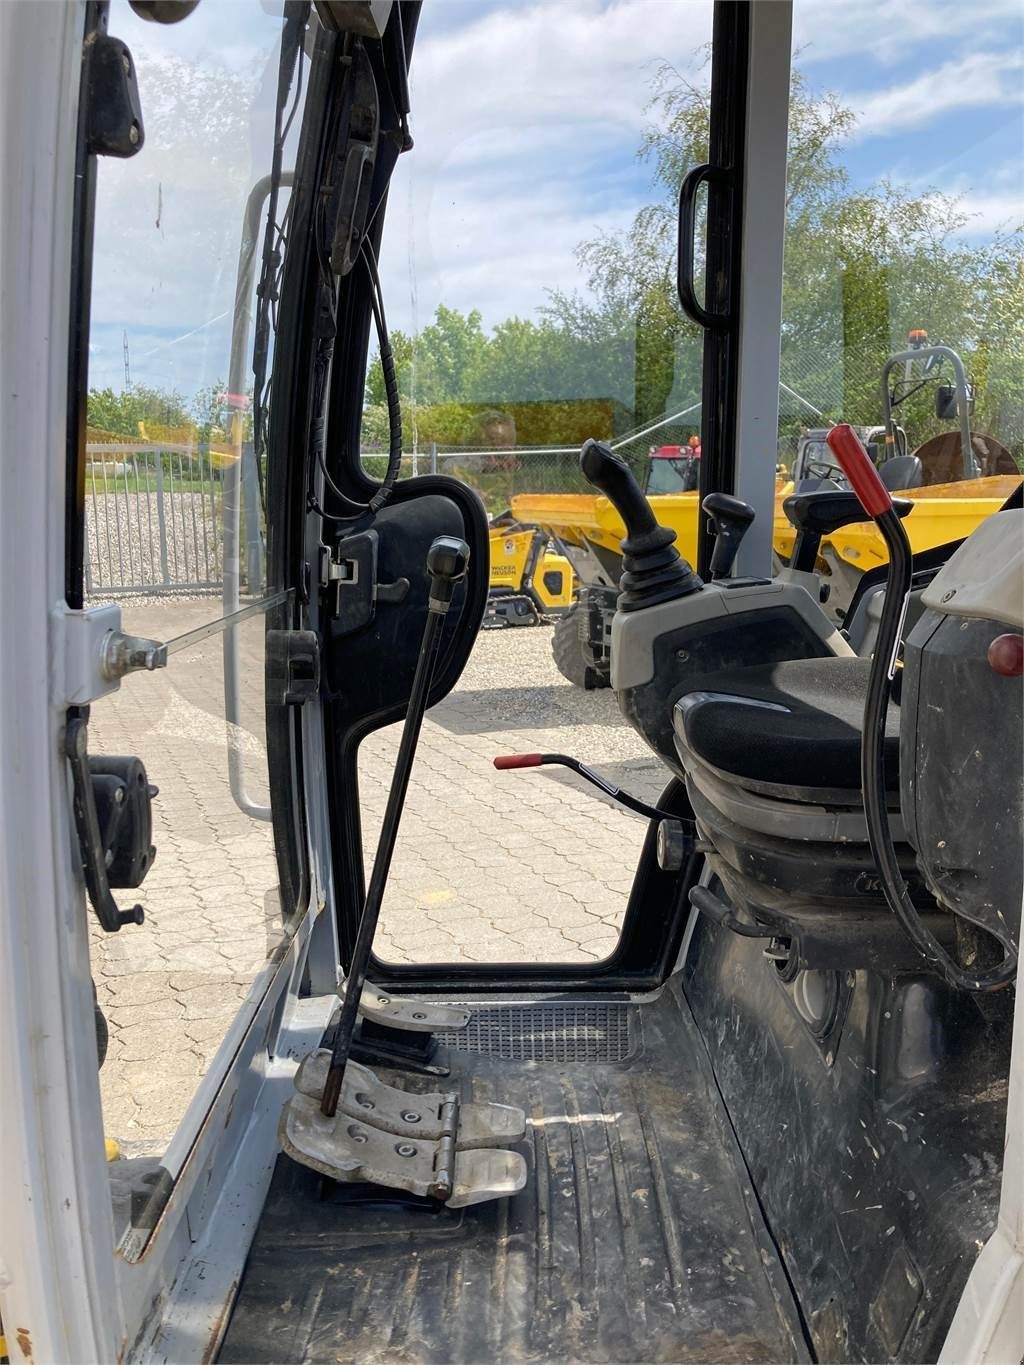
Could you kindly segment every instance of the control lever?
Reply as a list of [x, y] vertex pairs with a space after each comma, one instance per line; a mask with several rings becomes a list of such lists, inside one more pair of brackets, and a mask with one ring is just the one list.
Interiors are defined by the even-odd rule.
[[739, 498], [720, 492], [712, 492], [704, 498], [701, 506], [714, 525], [715, 542], [710, 563], [711, 577], [716, 581], [729, 578], [742, 540], [755, 517], [754, 509]]
[[427, 571], [430, 577], [428, 609], [398, 753], [376, 851], [371, 878], [359, 924], [345, 986], [345, 993], [321, 1103], [321, 1113], [330, 1118], [336, 1113], [350, 1051], [371, 951], [432, 679], [444, 621], [457, 583], [466, 576], [470, 551], [465, 541], [447, 535], [434, 539], [427, 554]]
[[910, 542], [892, 498], [868, 454], [852, 427], [843, 423], [831, 428], [826, 439], [866, 514], [876, 524], [889, 552], [888, 574], [876, 646], [872, 656], [865, 700], [861, 752], [861, 780], [869, 845], [889, 907], [923, 957], [955, 988], [982, 992], [1002, 988], [1016, 977], [1018, 961], [1011, 941], [1000, 941], [1004, 956], [997, 965], [984, 970], [957, 962], [925, 925], [911, 899], [895, 849], [886, 797], [885, 746], [888, 712], [898, 660], [901, 634], [912, 584], [913, 563]]
[[569, 756], [561, 754], [522, 753], [496, 756], [492, 764], [498, 771], [552, 765], [558, 765], [566, 767], [596, 787], [612, 800], [650, 820], [674, 820], [678, 818], [670, 813], [648, 804], [616, 787], [586, 765]]
[[632, 611], [686, 596], [703, 588], [702, 581], [675, 548], [676, 532], [659, 524], [629, 465], [605, 443], [590, 438], [581, 448], [580, 467], [587, 480], [609, 499], [621, 516], [627, 533], [621, 544], [623, 552], [623, 570], [620, 580], [619, 610]]
[[[797, 533], [790, 563], [792, 569], [809, 573], [814, 572], [821, 539], [846, 526], [870, 520], [855, 491], [819, 489], [791, 495], [783, 501], [783, 511]], [[908, 499], [893, 499], [893, 506], [901, 518], [909, 514], [915, 504]]]

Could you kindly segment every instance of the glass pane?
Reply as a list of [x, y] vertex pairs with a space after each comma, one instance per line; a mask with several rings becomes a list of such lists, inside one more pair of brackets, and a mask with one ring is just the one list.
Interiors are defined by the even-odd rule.
[[[1022, 44], [1020, 11], [1007, 6], [930, 8], [927, 24], [903, 25], [896, 43], [883, 35], [889, 11], [875, 5], [836, 8], [798, 0], [794, 12], [794, 76], [791, 108], [779, 454], [782, 477], [812, 488], [825, 479], [846, 486], [822, 439], [829, 424], [844, 420], [859, 428], [891, 489], [904, 491], [916, 504], [906, 523], [915, 551], [962, 537], [1000, 505], [1019, 481], [1024, 433], [1024, 337], [1020, 325], [1024, 255], [1019, 72]], [[873, 527], [848, 527], [823, 544], [823, 569], [832, 577], [831, 607], [841, 614], [861, 573], [885, 561], [884, 547]], [[786, 555], [794, 538], [779, 507], [776, 517], [776, 547]]]
[[[128, 161], [100, 160], [98, 174], [90, 350], [86, 492], [86, 600], [118, 602], [124, 631], [169, 643], [167, 668], [124, 678], [119, 690], [91, 707], [90, 754], [138, 756], [157, 792], [152, 805], [155, 863], [139, 890], [115, 891], [119, 901], [143, 905], [146, 922], [109, 935], [92, 925], [91, 952], [100, 1033], [108, 1038], [100, 1079], [119, 1233], [139, 1208], [149, 1174], [162, 1163], [175, 1176], [189, 1141], [169, 1145], [204, 1075], [210, 1071], [241, 1006], [264, 990], [263, 968], [293, 926], [282, 917], [269, 804], [264, 698], [266, 613], [265, 535], [265, 454], [257, 456], [255, 423], [266, 411], [254, 368], [269, 380], [273, 336], [262, 364], [254, 354], [256, 287], [261, 271], [280, 80], [287, 94], [281, 132], [285, 173], [270, 238], [279, 251], [287, 246], [288, 190], [301, 119], [309, 26], [282, 18], [282, 7], [206, 0], [183, 21], [167, 26], [141, 21], [124, 2], [111, 5], [109, 31], [126, 42], [134, 58], [145, 127], [144, 147]], [[250, 613], [223, 629], [223, 617]]]
[[[676, 203], [682, 172], [706, 158], [711, 3], [573, 7], [450, 3], [423, 6], [410, 75], [414, 149], [400, 159], [391, 185], [381, 248], [381, 275], [403, 408], [404, 476], [435, 471], [455, 475], [476, 489], [493, 519], [491, 582], [508, 616], [542, 623], [483, 632], [460, 686], [428, 717], [383, 913], [378, 950], [394, 960], [597, 961], [615, 947], [646, 825], [603, 801], [562, 769], [496, 774], [490, 759], [516, 749], [568, 752], [651, 799], [665, 786], [657, 762], [624, 721], [610, 692], [573, 686], [553, 662], [552, 636], [561, 626], [576, 642], [575, 681], [583, 683], [578, 614], [567, 619], [578, 586], [615, 583], [621, 526], [595, 522], [597, 499], [578, 471], [579, 445], [590, 436], [610, 441], [654, 493], [679, 499], [695, 536], [697, 471], [702, 342], [675, 299]], [[370, 861], [398, 739], [390, 730], [365, 740], [361, 757], [366, 857]], [[371, 346], [362, 429], [363, 468], [382, 475], [389, 430], [382, 372]], [[527, 568], [533, 527], [542, 527], [543, 554], [534, 571]]]

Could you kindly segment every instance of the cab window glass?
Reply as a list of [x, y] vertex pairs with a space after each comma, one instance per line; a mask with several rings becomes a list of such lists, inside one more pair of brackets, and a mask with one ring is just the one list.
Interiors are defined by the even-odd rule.
[[[1020, 325], [1024, 271], [1024, 199], [1021, 194], [1021, 16], [1016, 5], [933, 6], [927, 24], [904, 24], [893, 42], [891, 8], [876, 4], [839, 7], [795, 0], [789, 148], [778, 459], [780, 482], [807, 488], [845, 482], [823, 439], [833, 421], [857, 427], [892, 491], [904, 491], [918, 503], [906, 523], [915, 552], [962, 537], [999, 506], [1019, 482], [1024, 434], [1024, 337]], [[832, 578], [831, 607], [841, 611], [862, 572], [885, 561], [884, 545], [872, 527], [850, 527], [824, 542], [820, 568]], [[776, 550], [785, 557], [794, 537], [780, 509], [776, 516]]]
[[[493, 755], [522, 749], [573, 753], [650, 799], [665, 785], [657, 762], [626, 724], [607, 686], [585, 691], [577, 590], [614, 581], [579, 529], [599, 501], [578, 470], [580, 445], [590, 436], [610, 441], [652, 493], [677, 494], [697, 468], [692, 458], [661, 459], [699, 432], [703, 340], [675, 296], [676, 199], [681, 171], [706, 157], [712, 4], [639, 3], [565, 6], [428, 2], [420, 14], [411, 73], [413, 150], [399, 159], [389, 194], [379, 262], [403, 407], [404, 477], [435, 472], [457, 476], [478, 492], [493, 520], [490, 576], [495, 614], [454, 694], [429, 712], [384, 906], [377, 950], [390, 961], [597, 962], [615, 950], [646, 825], [593, 795], [562, 769], [523, 775], [494, 773]], [[367, 861], [372, 857], [398, 736], [390, 729], [363, 742], [360, 763]], [[379, 477], [386, 463], [388, 428], [383, 377], [371, 346], [361, 433], [362, 466]], [[617, 556], [621, 533], [612, 521], [594, 529], [601, 555]], [[441, 795], [452, 802], [437, 820]]]
[[92, 756], [131, 755], [142, 760], [151, 784], [155, 861], [140, 888], [114, 893], [144, 906], [145, 922], [108, 935], [91, 919], [91, 958], [101, 1059], [100, 1081], [118, 1228], [136, 1253], [146, 1232], [129, 1226], [161, 1164], [174, 1175], [192, 1140], [176, 1131], [187, 1107], [231, 1052], [231, 1026], [261, 997], [269, 964], [294, 925], [281, 906], [270, 811], [264, 688], [266, 617], [266, 452], [256, 439], [273, 360], [273, 317], [262, 359], [253, 353], [274, 141], [282, 139], [284, 175], [270, 232], [279, 263], [287, 249], [289, 182], [304, 108], [305, 79], [315, 26], [302, 5], [240, 5], [228, 0], [206, 0], [177, 24], [144, 23], [123, 0], [113, 0], [107, 30], [127, 44], [134, 60], [144, 124], [144, 145], [131, 159], [98, 161], [90, 328], [84, 574], [86, 605], [117, 603], [124, 631], [169, 645], [166, 668], [131, 674], [90, 709], [89, 746]]

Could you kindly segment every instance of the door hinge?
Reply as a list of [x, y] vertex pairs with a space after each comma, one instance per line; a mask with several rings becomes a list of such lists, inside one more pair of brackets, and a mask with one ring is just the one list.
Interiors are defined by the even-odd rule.
[[162, 642], [126, 634], [121, 631], [121, 609], [114, 603], [77, 610], [61, 605], [53, 614], [53, 646], [56, 693], [54, 700], [61, 705], [86, 705], [118, 689], [121, 678], [132, 672], [143, 670], [151, 671], [167, 666], [168, 647]]

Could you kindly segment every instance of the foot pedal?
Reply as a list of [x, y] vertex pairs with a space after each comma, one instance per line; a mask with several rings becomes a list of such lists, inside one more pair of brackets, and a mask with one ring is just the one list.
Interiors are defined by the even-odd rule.
[[521, 1140], [526, 1130], [524, 1111], [511, 1105], [462, 1103], [454, 1092], [410, 1093], [384, 1083], [370, 1069], [349, 1061], [336, 1114], [332, 1119], [321, 1114], [320, 1102], [330, 1063], [330, 1052], [323, 1048], [304, 1059], [295, 1078], [296, 1093], [285, 1107], [278, 1132], [283, 1150], [295, 1160], [335, 1180], [369, 1182], [441, 1200], [451, 1207], [462, 1207], [512, 1195], [525, 1186], [527, 1170], [523, 1155], [503, 1149], [500, 1144]]
[[[359, 1017], [378, 1026], [394, 1028], [409, 1032], [426, 1033], [467, 1027], [472, 1011], [461, 1007], [443, 1005], [409, 996], [396, 997], [385, 993], [368, 981], [363, 987], [360, 998]], [[345, 994], [344, 984], [338, 988], [339, 997], [343, 1002]]]

